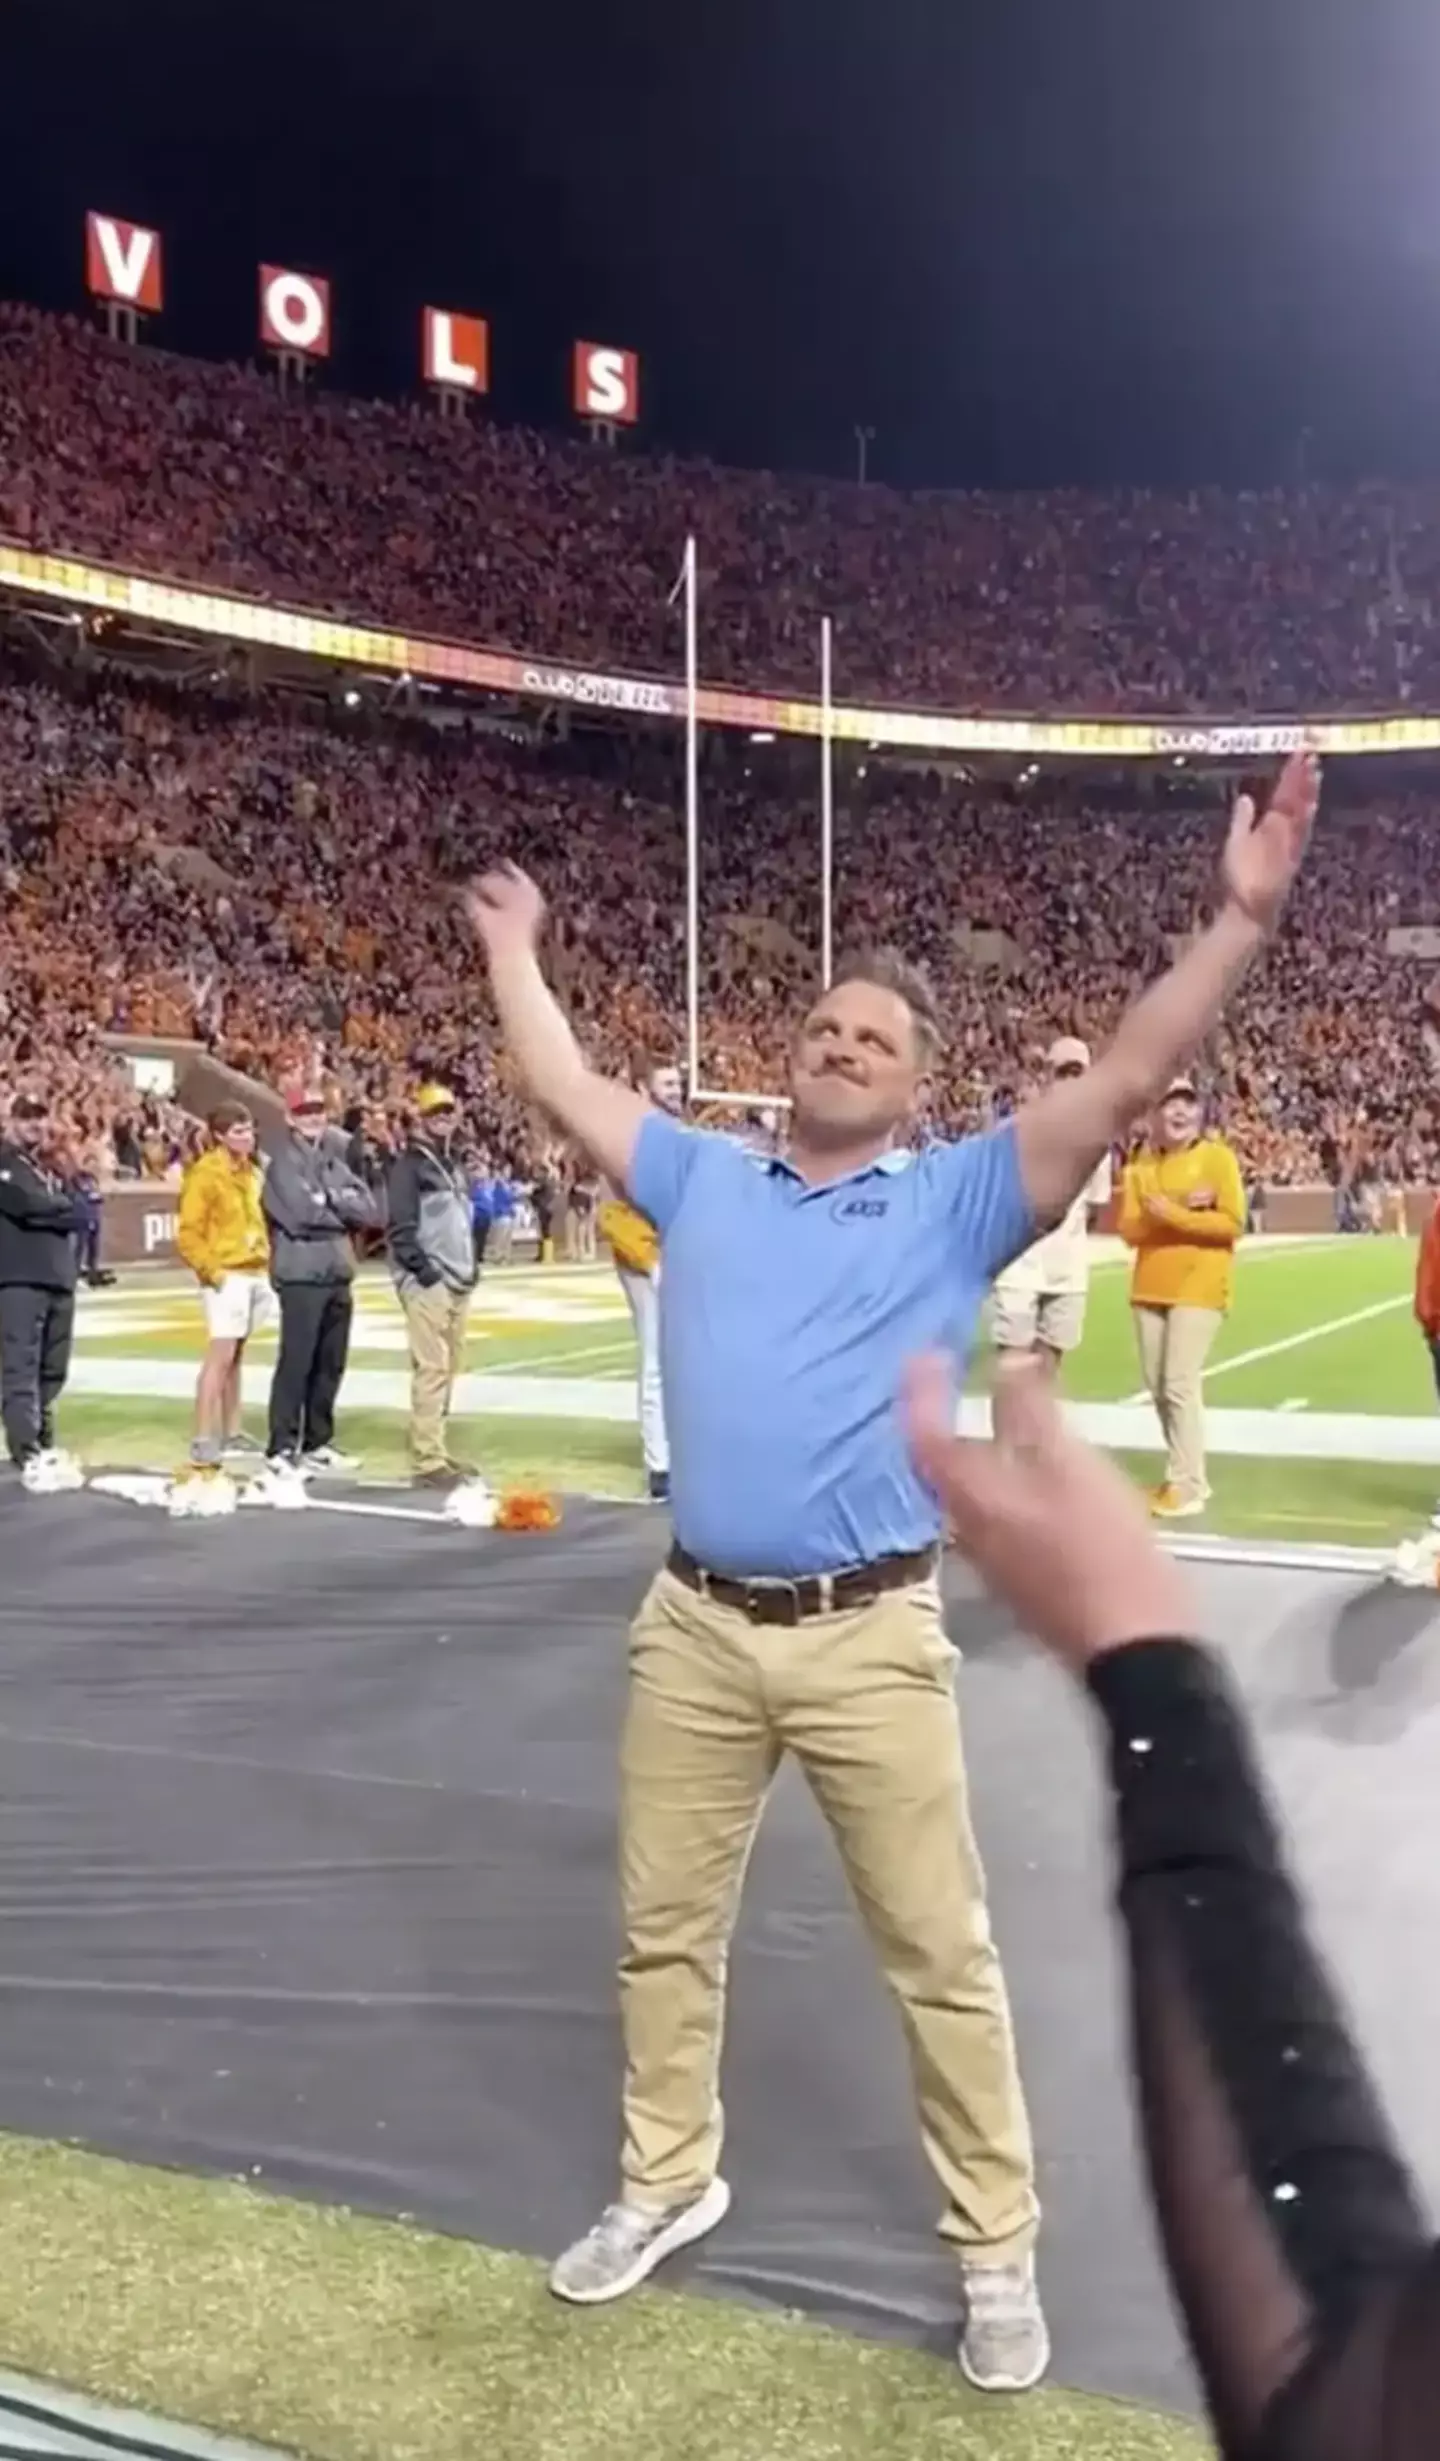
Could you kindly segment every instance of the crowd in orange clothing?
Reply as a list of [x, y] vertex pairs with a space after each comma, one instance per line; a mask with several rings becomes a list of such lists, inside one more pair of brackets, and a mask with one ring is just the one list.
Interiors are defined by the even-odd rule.
[[705, 671], [719, 681], [814, 689], [819, 618], [835, 619], [837, 693], [954, 710], [1284, 713], [1435, 703], [1440, 686], [1440, 489], [1433, 485], [1303, 486], [1245, 494], [927, 493], [743, 471], [548, 437], [483, 419], [441, 420], [431, 405], [283, 395], [269, 374], [126, 348], [77, 321], [0, 303], [0, 535], [339, 613], [559, 659], [676, 674], [681, 621], [669, 601], [687, 533], [698, 538]]
[[[0, 1085], [45, 1084], [99, 1175], [171, 1169], [185, 1148], [186, 1124], [162, 1103], [138, 1104], [98, 1039], [102, 1033], [192, 1034], [272, 1085], [319, 1076], [337, 1103], [400, 1110], [421, 1072], [451, 1077], [468, 1099], [472, 1135], [520, 1170], [536, 1168], [545, 1142], [507, 1082], [455, 883], [502, 852], [533, 868], [552, 902], [551, 964], [580, 1035], [605, 1067], [630, 1072], [675, 1053], [685, 1009], [684, 862], [676, 744], [664, 736], [524, 744], [406, 721], [325, 722], [280, 704], [94, 678], [65, 689], [13, 673], [0, 698]], [[836, 929], [841, 946], [892, 940], [931, 969], [949, 1030], [936, 1122], [957, 1129], [1013, 1101], [1054, 1033], [1081, 1031], [1093, 1044], [1204, 911], [1215, 879], [1225, 812], [1198, 779], [1190, 802], [1142, 809], [1039, 804], [871, 764], [843, 781], [836, 833]], [[1328, 813], [1276, 948], [1239, 993], [1203, 1065], [1216, 1108], [1253, 1182], [1338, 1181], [1360, 1157], [1389, 1180], [1429, 1176], [1440, 1148], [1440, 1037], [1423, 1004], [1429, 969], [1386, 952], [1390, 924], [1440, 922], [1431, 804], [1424, 797]], [[766, 770], [737, 747], [706, 770], [701, 1001], [706, 1080], [748, 1090], [782, 1082], [787, 1015], [814, 979], [819, 905], [814, 809], [779, 755]]]

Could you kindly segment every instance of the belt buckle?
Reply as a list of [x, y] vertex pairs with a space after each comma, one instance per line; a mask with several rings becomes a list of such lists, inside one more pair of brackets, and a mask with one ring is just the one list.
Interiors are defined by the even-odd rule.
[[[801, 1620], [801, 1583], [792, 1579], [752, 1583], [747, 1586], [745, 1609], [747, 1619], [753, 1623], [776, 1621], [788, 1625], [797, 1625]], [[767, 1616], [763, 1611], [765, 1604], [783, 1595], [788, 1597], [792, 1611], [785, 1617]]]

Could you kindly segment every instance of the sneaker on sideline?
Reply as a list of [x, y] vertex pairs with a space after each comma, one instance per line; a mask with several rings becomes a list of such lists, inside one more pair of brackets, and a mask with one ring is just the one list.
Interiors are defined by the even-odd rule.
[[959, 2363], [967, 2382], [986, 2393], [1020, 2393], [1033, 2389], [1047, 2372], [1051, 2351], [1049, 2333], [1037, 2290], [1033, 2257], [1020, 2262], [994, 2266], [971, 2264], [963, 2266], [966, 2312], [959, 2344]]
[[1203, 1515], [1207, 1505], [1206, 1495], [1199, 1493], [1187, 1493], [1173, 1486], [1165, 1486], [1151, 1497], [1150, 1509], [1153, 1516], [1162, 1519], [1181, 1519]]
[[641, 2284], [667, 2258], [704, 2237], [724, 2219], [731, 2202], [729, 2186], [717, 2176], [698, 2198], [664, 2208], [642, 2208], [620, 2202], [607, 2207], [595, 2226], [560, 2257], [551, 2271], [549, 2286], [554, 2296], [573, 2304], [600, 2304], [623, 2297]]

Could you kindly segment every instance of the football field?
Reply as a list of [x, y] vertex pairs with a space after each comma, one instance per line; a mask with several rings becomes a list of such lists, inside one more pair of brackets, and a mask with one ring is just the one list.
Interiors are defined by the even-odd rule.
[[[1440, 1419], [1428, 1355], [1411, 1316], [1415, 1245], [1394, 1237], [1250, 1242], [1239, 1257], [1236, 1301], [1206, 1374], [1215, 1501], [1204, 1527], [1243, 1534], [1332, 1537], [1345, 1544], [1385, 1544], [1429, 1517], [1440, 1489]], [[522, 1480], [596, 1492], [639, 1492], [633, 1342], [625, 1301], [609, 1268], [556, 1266], [487, 1273], [476, 1296], [456, 1446], [499, 1481]], [[82, 1294], [74, 1371], [64, 1424], [65, 1439], [97, 1464], [163, 1466], [182, 1446], [201, 1339], [195, 1292], [177, 1277], [135, 1274], [114, 1291]], [[1067, 1367], [1065, 1389], [1082, 1427], [1151, 1478], [1156, 1470], [1154, 1417], [1141, 1390], [1127, 1303], [1128, 1261], [1114, 1242], [1097, 1242], [1085, 1343]], [[380, 1476], [402, 1467], [406, 1330], [386, 1279], [375, 1273], [361, 1279], [341, 1435]], [[247, 1371], [247, 1405], [263, 1406], [273, 1358], [272, 1335], [256, 1342]], [[983, 1428], [984, 1352], [972, 1367], [969, 1415]]]

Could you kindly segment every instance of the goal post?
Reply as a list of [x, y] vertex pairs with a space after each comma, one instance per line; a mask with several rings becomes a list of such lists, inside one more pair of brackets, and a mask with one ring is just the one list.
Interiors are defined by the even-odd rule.
[[[700, 986], [701, 848], [699, 773], [698, 640], [698, 566], [696, 537], [687, 536], [677, 592], [684, 599], [684, 681], [685, 983], [686, 1014], [684, 1078], [690, 1106], [708, 1105], [789, 1110], [788, 1098], [769, 1093], [706, 1088], [702, 1081]], [[828, 615], [821, 620], [819, 642], [821, 695], [819, 813], [820, 927], [819, 969], [822, 987], [828, 989], [834, 975], [834, 766], [833, 625]]]

